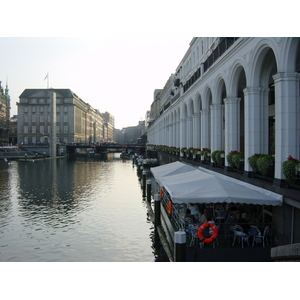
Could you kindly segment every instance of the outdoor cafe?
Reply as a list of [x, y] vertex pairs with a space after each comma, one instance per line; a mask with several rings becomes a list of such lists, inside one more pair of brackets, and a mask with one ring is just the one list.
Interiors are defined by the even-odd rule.
[[271, 246], [272, 240], [272, 206], [282, 205], [283, 199], [281, 195], [272, 192], [250, 184], [246, 182], [223, 175], [201, 167], [197, 168], [191, 166], [180, 162], [176, 162], [152, 168], [150, 168], [156, 183], [158, 192], [161, 196], [161, 203], [175, 231], [186, 231], [188, 239], [187, 246], [205, 247], [209, 246], [214, 247], [266, 247]]

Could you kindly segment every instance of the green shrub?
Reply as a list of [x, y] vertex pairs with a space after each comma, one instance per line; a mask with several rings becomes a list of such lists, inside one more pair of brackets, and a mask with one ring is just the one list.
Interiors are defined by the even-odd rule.
[[258, 170], [263, 176], [268, 177], [274, 177], [274, 164], [275, 160], [273, 156], [271, 155], [265, 154], [261, 154], [256, 163], [257, 165]]
[[300, 161], [294, 158], [290, 155], [284, 163], [283, 161], [283, 173], [285, 177], [288, 184], [291, 184], [295, 182], [296, 178], [296, 168]]
[[255, 154], [251, 156], [248, 159], [249, 164], [253, 171], [256, 172], [258, 171], [257, 162], [258, 158], [262, 155], [260, 154]]
[[231, 151], [227, 156], [227, 160], [230, 166], [235, 168], [239, 169], [240, 165], [240, 162], [244, 160], [244, 153], [240, 152], [235, 150], [236, 151]]

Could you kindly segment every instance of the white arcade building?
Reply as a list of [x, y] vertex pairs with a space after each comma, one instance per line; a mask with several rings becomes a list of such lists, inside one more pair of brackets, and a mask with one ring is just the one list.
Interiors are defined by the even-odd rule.
[[[155, 91], [155, 98], [151, 108], [151, 118], [147, 132], [149, 144], [181, 148], [209, 148], [212, 152], [216, 150], [224, 150], [226, 155], [235, 150], [244, 152], [244, 176], [252, 171], [247, 158], [257, 153], [271, 154], [275, 156], [274, 186], [281, 187], [284, 181], [282, 165], [289, 155], [300, 160], [300, 39], [289, 37], [196, 37], [191, 40], [188, 50], [180, 62], [174, 74], [170, 76], [163, 89]], [[294, 223], [296, 214], [300, 219], [300, 203], [290, 199], [289, 204], [299, 212], [293, 212]], [[229, 166], [225, 158], [225, 168]]]

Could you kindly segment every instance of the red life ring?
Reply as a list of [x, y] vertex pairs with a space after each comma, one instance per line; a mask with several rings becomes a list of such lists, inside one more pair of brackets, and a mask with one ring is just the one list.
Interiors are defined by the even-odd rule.
[[172, 211], [172, 201], [169, 200], [168, 203], [168, 214], [171, 215]]
[[159, 193], [160, 195], [161, 200], [163, 195], [163, 191], [164, 190], [160, 189]]
[[[214, 225], [216, 224], [210, 223], [204, 223], [206, 224], [202, 224], [198, 230], [198, 238], [199, 238], [201, 242], [208, 243], [212, 242], [217, 238], [218, 234], [218, 228]], [[211, 228], [213, 231], [213, 233], [211, 237], [207, 238], [206, 239], [203, 235], [203, 230], [206, 228]]]

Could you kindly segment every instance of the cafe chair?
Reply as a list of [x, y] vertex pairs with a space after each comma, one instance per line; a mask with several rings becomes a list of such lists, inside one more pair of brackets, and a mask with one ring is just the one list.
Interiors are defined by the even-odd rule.
[[266, 245], [269, 246], [267, 238], [269, 231], [269, 226], [267, 225], [264, 229], [263, 234], [261, 234], [260, 230], [257, 235], [256, 234], [253, 238], [252, 246], [254, 246], [254, 243], [260, 243], [262, 242], [263, 243], [263, 247], [265, 247], [265, 243], [266, 241]]
[[200, 212], [197, 211], [194, 215], [196, 220], [199, 221], [201, 216]]
[[243, 228], [239, 225], [234, 225], [233, 228], [234, 237], [232, 246], [233, 246], [237, 238], [240, 243], [241, 241], [242, 247], [243, 249], [243, 244], [245, 240], [248, 244], [249, 246], [249, 242], [248, 240], [249, 236], [245, 233], [243, 232]]

